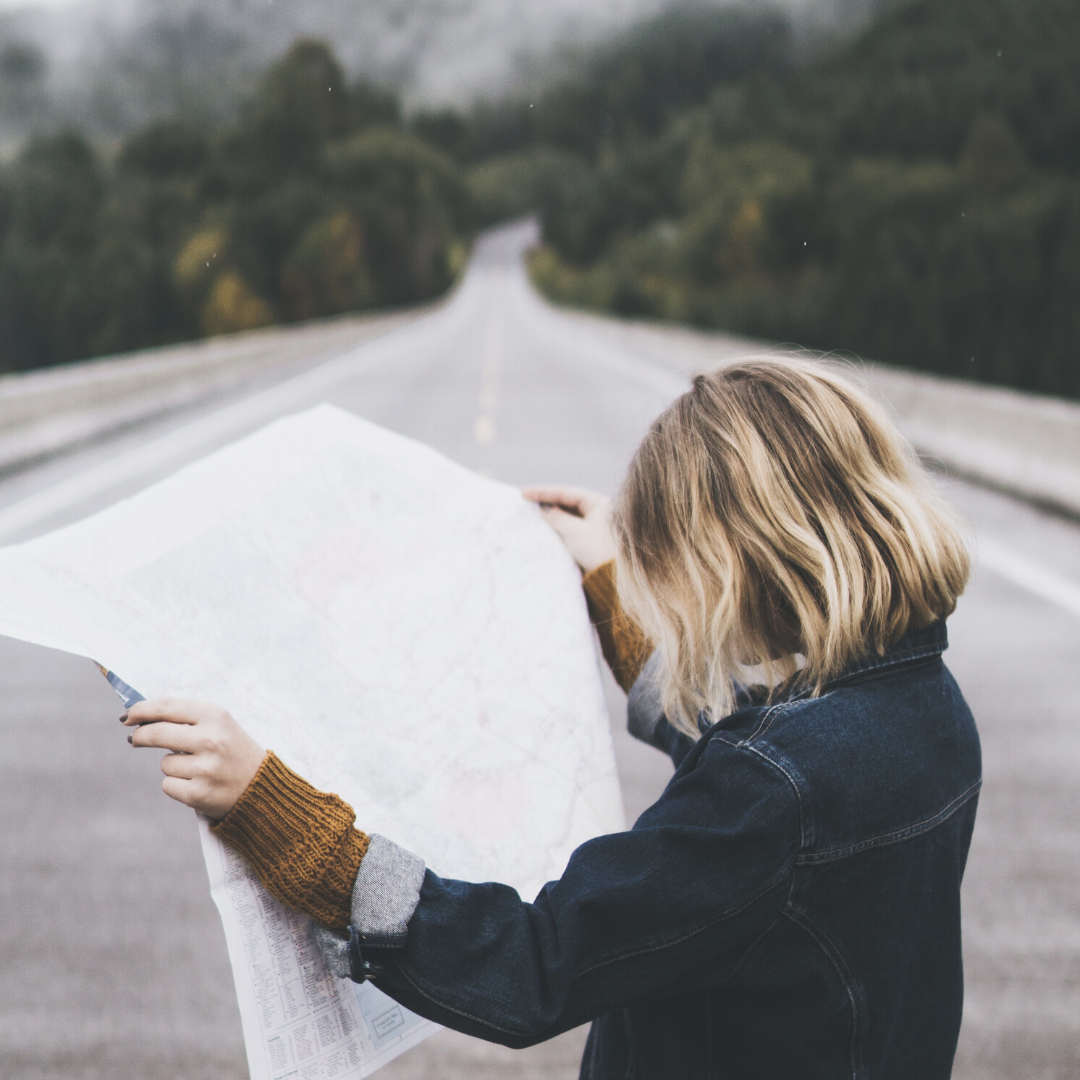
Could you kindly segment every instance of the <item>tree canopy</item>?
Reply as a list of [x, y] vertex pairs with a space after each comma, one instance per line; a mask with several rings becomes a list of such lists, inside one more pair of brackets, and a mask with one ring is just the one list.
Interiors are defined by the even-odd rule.
[[160, 121], [126, 139], [111, 161], [73, 131], [35, 139], [0, 174], [0, 368], [19, 369], [284, 321], [419, 301], [444, 291], [460, 266], [470, 227], [469, 203], [463, 176], [454, 161], [405, 127], [395, 95], [366, 83], [348, 83], [330, 48], [304, 39], [265, 72], [247, 111], [232, 124], [207, 130], [182, 120]]
[[[535, 198], [543, 210], [545, 247], [533, 261], [534, 280], [559, 300], [629, 314], [682, 320], [1052, 393], [1080, 396], [1080, 64], [1080, 6], [1068, 0], [915, 0], [890, 6], [859, 37], [807, 67], [778, 63], [781, 53], [743, 49], [748, 64], [733, 81], [719, 64], [711, 84], [697, 83], [696, 102], [653, 103], [641, 124], [623, 123], [610, 131], [600, 153], [582, 154], [567, 138], [546, 139], [575, 155]], [[649, 51], [653, 40], [644, 34], [619, 46]]]
[[[678, 6], [568, 60], [561, 77], [531, 94], [408, 115], [387, 88], [348, 79], [327, 45], [303, 39], [264, 72], [243, 114], [217, 128], [168, 119], [135, 133], [108, 155], [72, 131], [31, 140], [0, 172], [0, 368], [29, 367], [206, 334], [422, 300], [449, 287], [475, 227], [530, 212], [542, 215], [544, 245], [531, 262], [534, 282], [559, 301], [630, 315], [681, 320], [1046, 392], [1080, 396], [1080, 5], [1073, 0], [889, 0], [860, 35], [808, 60], [785, 14], [767, 8]], [[30, 101], [40, 74], [40, 56], [4, 53], [0, 75]]]

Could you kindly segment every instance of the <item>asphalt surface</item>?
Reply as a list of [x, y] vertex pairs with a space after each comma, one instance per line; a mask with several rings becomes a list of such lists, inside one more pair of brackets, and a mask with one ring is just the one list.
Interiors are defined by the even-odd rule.
[[[160, 794], [156, 755], [131, 752], [116, 721], [117, 700], [90, 662], [0, 638], [0, 1080], [241, 1080], [247, 1072], [222, 931], [207, 890], [193, 815]], [[273, 418], [325, 400], [427, 443], [470, 467], [515, 484], [561, 480], [612, 492], [647, 422], [683, 385], [688, 371], [745, 352], [745, 343], [630, 326], [551, 310], [528, 290], [518, 256], [527, 236], [519, 228], [483, 242], [465, 282], [445, 306], [393, 324], [387, 333], [274, 386], [255, 382], [223, 399], [0, 481], [0, 544], [33, 536], [109, 504]], [[985, 784], [964, 891], [966, 994], [964, 1027], [954, 1076], [963, 1080], [1074, 1080], [1080, 1073], [1080, 609], [1073, 603], [1080, 580], [1080, 527], [994, 493], [945, 479], [977, 539], [995, 550], [994, 571], [980, 568], [950, 625], [949, 663], [971, 703], [984, 738]], [[444, 1031], [381, 1071], [389, 1078], [568, 1078], [576, 1076], [584, 1030], [517, 1053]], [[671, 771], [664, 759], [622, 732], [624, 700], [610, 683], [612, 717], [627, 812], [631, 819], [656, 797]]]

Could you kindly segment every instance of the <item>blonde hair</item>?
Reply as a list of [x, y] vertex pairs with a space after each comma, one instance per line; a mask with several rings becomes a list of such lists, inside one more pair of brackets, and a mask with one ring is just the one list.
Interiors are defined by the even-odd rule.
[[959, 527], [913, 452], [879, 406], [823, 363], [755, 358], [703, 375], [654, 422], [636, 453], [613, 507], [619, 588], [625, 607], [663, 654], [663, 700], [670, 721], [696, 739], [699, 713], [718, 720], [733, 709], [733, 680], [760, 666], [763, 686], [785, 685], [817, 695], [854, 661], [884, 650], [906, 632], [951, 614], [969, 576], [969, 558]]

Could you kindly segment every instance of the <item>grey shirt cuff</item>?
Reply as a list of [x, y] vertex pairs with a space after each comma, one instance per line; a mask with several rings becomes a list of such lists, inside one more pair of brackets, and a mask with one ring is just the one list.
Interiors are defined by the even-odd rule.
[[345, 979], [350, 977], [350, 963], [348, 955], [348, 939], [340, 937], [332, 931], [312, 920], [313, 935], [320, 952], [330, 972], [338, 978]]
[[369, 847], [361, 863], [352, 893], [352, 922], [362, 936], [365, 943], [378, 947], [401, 947], [405, 943], [408, 922], [418, 905], [425, 872], [425, 864], [421, 859], [378, 834], [371, 834]]
[[662, 660], [659, 650], [652, 653], [629, 692], [627, 712], [628, 718], [628, 730], [633, 736], [651, 745], [656, 745], [656, 730], [665, 713], [660, 696], [660, 676]]
[[[409, 920], [418, 906], [425, 873], [425, 865], [421, 859], [378, 834], [372, 834], [353, 888], [351, 913], [353, 925], [361, 935], [362, 944], [383, 948], [403, 947], [406, 941]], [[316, 941], [331, 971], [340, 978], [349, 978], [349, 964], [346, 940], [320, 926], [315, 926]]]

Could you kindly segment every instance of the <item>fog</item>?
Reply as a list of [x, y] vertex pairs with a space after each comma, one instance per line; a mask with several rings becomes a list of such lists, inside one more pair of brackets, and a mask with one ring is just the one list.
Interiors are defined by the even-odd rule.
[[[154, 118], [177, 113], [214, 122], [234, 113], [252, 86], [258, 71], [300, 35], [328, 40], [351, 74], [396, 87], [409, 107], [465, 104], [516, 89], [525, 92], [575, 63], [573, 58], [626, 25], [676, 5], [670, 0], [459, 0], [370, 0], [347, 4], [339, 0], [49, 0], [30, 6], [3, 0], [0, 4], [0, 137], [10, 148], [31, 132], [73, 125], [100, 137], [118, 136]], [[782, 0], [801, 40], [807, 49], [822, 38], [859, 26], [884, 0]]]

